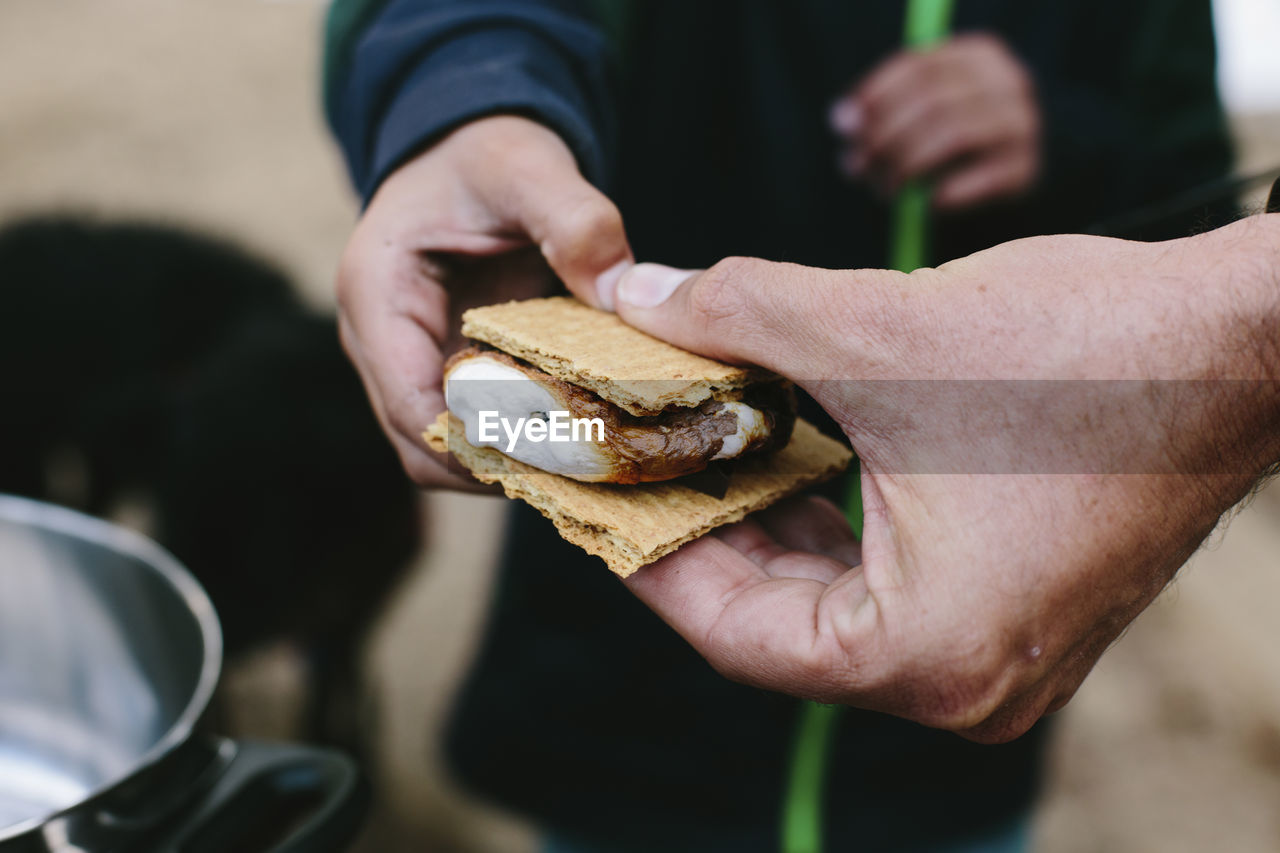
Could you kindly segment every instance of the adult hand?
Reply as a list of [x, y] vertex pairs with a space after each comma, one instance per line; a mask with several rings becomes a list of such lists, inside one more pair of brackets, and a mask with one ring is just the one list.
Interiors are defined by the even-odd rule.
[[510, 115], [482, 119], [461, 127], [389, 176], [371, 200], [345, 249], [337, 279], [340, 332], [345, 349], [359, 371], [376, 414], [411, 477], [423, 487], [481, 488], [474, 481], [449, 471], [446, 458], [427, 449], [419, 436], [444, 408], [442, 369], [445, 356], [460, 344], [458, 317], [466, 307], [540, 295], [554, 287], [553, 272], [583, 300], [598, 305], [597, 282], [604, 282], [606, 294], [632, 260], [618, 209], [580, 175], [571, 151], [555, 133], [532, 121]]
[[865, 531], [860, 547], [832, 505], [812, 502], [785, 506], [690, 545], [631, 576], [628, 586], [729, 678], [801, 696], [888, 712], [983, 741], [1009, 740], [1070, 698], [1106, 647], [1161, 590], [1228, 508], [1244, 496], [1280, 452], [1280, 217], [1258, 217], [1203, 236], [1158, 245], [1070, 235], [1022, 240], [911, 275], [882, 271], [831, 271], [733, 258], [696, 275], [643, 263], [618, 284], [618, 312], [627, 322], [656, 336], [719, 359], [760, 364], [797, 380], [842, 426], [862, 460]]
[[841, 161], [847, 174], [866, 178], [889, 195], [908, 180], [927, 178], [935, 180], [934, 202], [941, 210], [962, 208], [1021, 194], [1032, 188], [1041, 170], [1041, 116], [1030, 74], [999, 38], [991, 35], [974, 34], [956, 37], [929, 51], [901, 51], [874, 69], [850, 94], [833, 105], [831, 123], [848, 147]]

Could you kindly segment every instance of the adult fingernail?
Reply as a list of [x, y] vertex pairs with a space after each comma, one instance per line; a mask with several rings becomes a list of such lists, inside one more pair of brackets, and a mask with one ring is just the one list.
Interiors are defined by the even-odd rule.
[[841, 99], [833, 104], [829, 112], [829, 123], [833, 130], [841, 135], [852, 136], [858, 133], [862, 124], [862, 113], [858, 105], [852, 99]]
[[622, 279], [617, 286], [617, 299], [634, 307], [645, 308], [653, 307], [665, 302], [678, 287], [693, 274], [693, 271], [678, 269], [655, 263], [636, 264]]
[[615, 306], [615, 291], [620, 280], [627, 270], [634, 266], [634, 262], [628, 258], [619, 262], [601, 274], [596, 281], [596, 292], [600, 305], [604, 310], [613, 311]]

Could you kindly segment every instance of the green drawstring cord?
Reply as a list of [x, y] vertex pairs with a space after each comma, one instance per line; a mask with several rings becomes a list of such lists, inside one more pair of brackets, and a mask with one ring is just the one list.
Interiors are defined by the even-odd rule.
[[[908, 273], [927, 264], [927, 255], [930, 191], [928, 185], [912, 181], [902, 188], [896, 201], [893, 216], [893, 235], [890, 256], [892, 269]], [[904, 38], [905, 45], [910, 49], [926, 49], [943, 40], [949, 31], [954, 0], [908, 0]]]
[[796, 737], [784, 810], [782, 849], [786, 853], [820, 853], [822, 849], [822, 794], [830, 743], [842, 706], [806, 702], [802, 708]]
[[[823, 793], [828, 754], [842, 707], [806, 702], [802, 708], [794, 744], [782, 822], [782, 853], [821, 853], [823, 846]], [[908, 272], [926, 266], [930, 199], [928, 186], [917, 181], [904, 186], [895, 202], [890, 260], [893, 269]], [[954, 0], [908, 0], [904, 42], [910, 49], [925, 49], [946, 38], [950, 25]], [[845, 514], [855, 535], [861, 538], [863, 529], [863, 512], [860, 471], [855, 468], [845, 502]]]

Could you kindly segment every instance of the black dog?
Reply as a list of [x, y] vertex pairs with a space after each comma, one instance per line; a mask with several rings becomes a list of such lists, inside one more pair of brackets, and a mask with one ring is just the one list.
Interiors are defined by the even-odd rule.
[[[354, 732], [327, 724], [354, 698], [359, 642], [420, 543], [416, 496], [376, 424], [356, 375], [341, 353], [334, 321], [305, 311], [284, 275], [229, 245], [167, 228], [43, 218], [0, 229], [0, 359], [5, 368], [4, 402], [0, 404], [0, 490], [68, 503], [95, 514], [107, 513], [121, 498], [143, 495], [154, 509], [155, 535], [203, 582], [222, 618], [228, 658], [285, 635], [302, 642], [315, 663], [311, 738], [356, 747]], [[71, 460], [78, 477], [53, 476]]]

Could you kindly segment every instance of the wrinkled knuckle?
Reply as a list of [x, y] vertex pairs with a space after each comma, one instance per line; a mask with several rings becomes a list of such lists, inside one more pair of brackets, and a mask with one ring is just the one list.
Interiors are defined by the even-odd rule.
[[335, 297], [339, 310], [347, 314], [351, 309], [351, 304], [355, 294], [359, 277], [358, 273], [361, 263], [359, 249], [352, 240], [344, 250], [340, 258], [335, 279]]
[[723, 678], [729, 681], [740, 684], [749, 684], [749, 674], [747, 669], [731, 658], [715, 655], [709, 655], [708, 662], [714, 671]]
[[755, 655], [735, 650], [713, 650], [704, 651], [704, 656], [713, 669], [722, 677], [735, 683], [759, 689], [785, 692], [794, 696], [812, 701], [837, 703], [842, 701], [847, 685], [830, 670], [813, 663], [786, 656], [763, 664]]
[[1001, 674], [1003, 669], [980, 650], [964, 654], [957, 645], [945, 650], [939, 649], [934, 659], [936, 663], [929, 668], [933, 676], [927, 689], [920, 691], [921, 701], [917, 710], [917, 720], [929, 726], [955, 732], [960, 732], [980, 727], [996, 713], [1007, 699], [1005, 682]]
[[543, 256], [552, 268], [561, 270], [574, 267], [595, 257], [605, 248], [611, 248], [614, 242], [620, 239], [623, 232], [621, 215], [616, 206], [603, 195], [593, 194], [562, 213], [557, 214], [557, 226], [542, 246]]
[[715, 672], [727, 680], [740, 684], [756, 687], [761, 686], [758, 672], [741, 655], [735, 654], [728, 648], [724, 646], [712, 636], [701, 653]]
[[748, 288], [761, 272], [760, 268], [765, 262], [750, 258], [731, 257], [720, 261], [695, 278], [687, 296], [687, 307], [692, 319], [705, 326], [717, 325], [745, 314], [748, 307]]
[[1001, 706], [1001, 700], [988, 679], [971, 676], [962, 676], [940, 686], [919, 721], [933, 727], [955, 732], [979, 729]]
[[622, 218], [618, 209], [605, 195], [593, 194], [583, 200], [570, 211], [566, 213], [563, 221], [565, 233], [576, 243], [581, 243], [589, 246], [592, 241], [622, 232]]
[[592, 235], [610, 235], [622, 232], [623, 228], [623, 220], [619, 208], [605, 196], [599, 195], [588, 206], [587, 228]]
[[1003, 707], [983, 724], [972, 731], [960, 733], [967, 738], [985, 744], [997, 744], [1006, 743], [1023, 736], [1035, 726], [1051, 708], [1052, 704], [1046, 705], [1039, 695], [1012, 701]]
[[866, 684], [868, 675], [867, 668], [843, 656], [826, 656], [791, 661], [791, 668], [795, 674], [793, 679], [804, 686], [802, 698], [820, 702], [840, 704], [846, 701], [852, 686]]
[[339, 311], [351, 315], [359, 311], [362, 302], [370, 308], [374, 303], [374, 288], [381, 288], [386, 278], [380, 273], [386, 265], [388, 247], [369, 238], [359, 225], [339, 259], [335, 282], [335, 298]]

